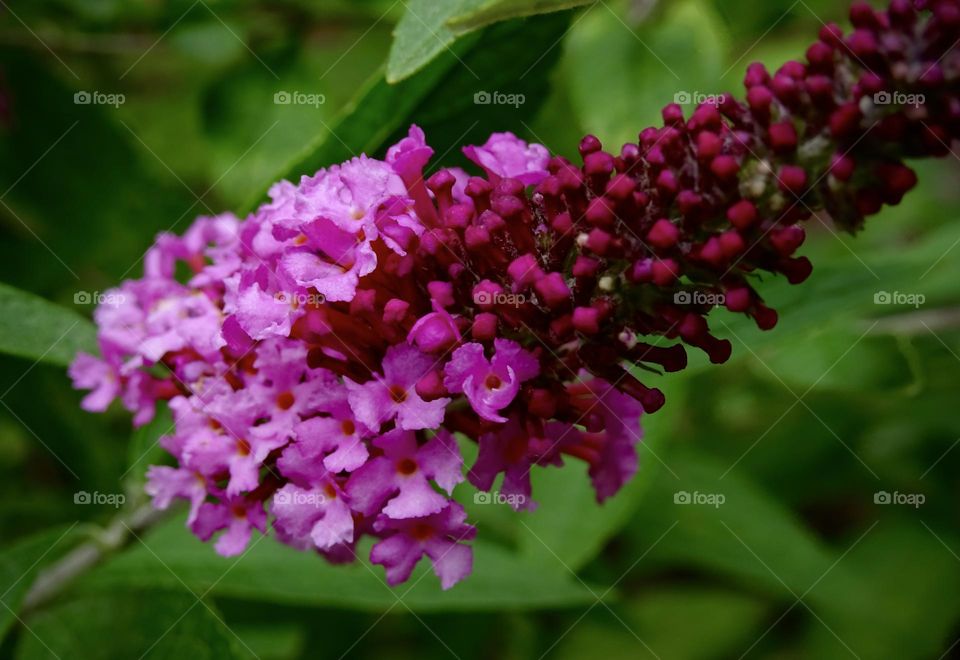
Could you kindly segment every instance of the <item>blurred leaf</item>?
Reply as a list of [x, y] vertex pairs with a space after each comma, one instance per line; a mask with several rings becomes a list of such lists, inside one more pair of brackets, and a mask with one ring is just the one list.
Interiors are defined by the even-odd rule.
[[386, 81], [391, 84], [399, 82], [421, 69], [438, 55], [449, 48], [459, 36], [446, 26], [448, 19], [481, 6], [485, 0], [447, 0], [441, 3], [434, 0], [405, 0], [406, 11], [394, 30], [394, 40], [390, 50], [386, 67]]
[[28, 620], [32, 634], [23, 635], [17, 653], [18, 660], [46, 659], [52, 656], [63, 659], [106, 660], [141, 657], [196, 660], [252, 657], [217, 614], [190, 593], [149, 592], [136, 594], [87, 595], [77, 597], [37, 613]]
[[[960, 584], [960, 562], [957, 558], [960, 543], [953, 534], [946, 535], [923, 525], [920, 510], [906, 508], [913, 513], [914, 521], [904, 517], [884, 519], [843, 559], [843, 568], [856, 574], [862, 581], [862, 589], [868, 593], [870, 606], [861, 609], [848, 607], [824, 613], [824, 621], [833, 631], [816, 621], [811, 622], [807, 657], [838, 657], [852, 652], [864, 658], [938, 657], [954, 640], [949, 637], [960, 617], [960, 601], [956, 597]], [[810, 597], [822, 588], [831, 591], [836, 574], [831, 571]]]
[[[812, 587], [830, 567], [836, 558], [834, 552], [825, 546], [787, 509], [748, 481], [737, 470], [727, 471], [732, 466], [689, 450], [684, 450], [663, 458], [677, 476], [661, 472], [635, 518], [633, 527], [642, 538], [641, 546], [649, 549], [649, 561], [675, 566], [691, 565], [713, 573], [730, 575], [785, 599], [795, 598]], [[829, 592], [824, 588], [816, 592], [820, 601], [832, 607], [860, 606], [863, 592], [856, 589], [858, 582], [840, 570]]]
[[0, 351], [16, 356], [61, 366], [68, 366], [78, 351], [96, 352], [95, 328], [91, 322], [68, 309], [59, 306], [34, 295], [0, 283]]
[[487, 0], [470, 11], [451, 17], [446, 21], [446, 25], [457, 34], [462, 34], [501, 21], [574, 8], [592, 3], [597, 0]]
[[306, 642], [306, 635], [302, 627], [294, 623], [278, 622], [270, 622], [262, 625], [256, 624], [248, 624], [230, 625], [243, 642], [244, 646], [252, 651], [259, 660], [275, 660], [292, 659], [302, 657]]
[[21, 603], [38, 574], [43, 568], [63, 555], [70, 547], [74, 537], [72, 533], [74, 525], [67, 528], [60, 527], [42, 532], [17, 542], [0, 550], [0, 604], [4, 605], [0, 611], [0, 639], [2, 639], [17, 619]]
[[[460, 55], [459, 59], [448, 53], [437, 58], [416, 75], [396, 85], [387, 84], [380, 73], [367, 82], [354, 101], [269, 183], [282, 178], [297, 182], [302, 175], [311, 175], [319, 169], [363, 153], [371, 155], [384, 151], [391, 142], [405, 135], [411, 123], [416, 123], [426, 130], [428, 143], [436, 150], [438, 161], [446, 162], [453, 150], [473, 140], [485, 141], [491, 132], [506, 130], [523, 132], [523, 122], [531, 117], [545, 97], [549, 83], [547, 75], [555, 59], [539, 55], [564, 34], [569, 18], [566, 14], [552, 14], [532, 20], [502, 23], [458, 42], [455, 47]], [[486, 91], [524, 95], [526, 101], [515, 107], [504, 104], [476, 104], [474, 95]], [[248, 211], [263, 199], [266, 193], [265, 187], [247, 205]]]
[[666, 385], [665, 391], [669, 404], [655, 414], [643, 416], [641, 420], [644, 438], [638, 448], [640, 467], [637, 474], [613, 497], [599, 505], [589, 481], [585, 464], [572, 459], [561, 469], [534, 469], [532, 476], [534, 498], [540, 503], [534, 514], [522, 514], [519, 536], [521, 551], [540, 564], [552, 567], [559, 562], [565, 569], [576, 571], [599, 552], [610, 538], [628, 522], [656, 476], [664, 469], [658, 458], [673, 435], [673, 429], [684, 407], [682, 381], [678, 379]]
[[622, 3], [601, 3], [590, 8], [572, 28], [566, 43], [565, 61], [572, 100], [583, 124], [615, 152], [624, 142], [636, 142], [638, 132], [648, 126], [660, 123], [660, 108], [669, 103], [687, 97], [692, 101], [703, 95], [718, 93], [717, 82], [723, 72], [726, 44], [722, 23], [708, 6], [693, 0], [681, 0], [662, 5], [663, 16], [653, 16], [640, 26], [632, 25]]
[[134, 271], [151, 238], [160, 230], [170, 228], [197, 206], [194, 198], [120, 122], [119, 109], [111, 105], [74, 102], [78, 92], [126, 95], [126, 103], [136, 104], [135, 93], [114, 83], [97, 89], [90, 82], [73, 79], [59, 64], [26, 51], [14, 51], [1, 47], [0, 60], [12, 121], [0, 140], [0, 188], [5, 191], [0, 211], [4, 237], [0, 242], [0, 271], [4, 281], [67, 302], [80, 290], [93, 291]]
[[688, 585], [656, 587], [618, 606], [622, 623], [615, 620], [576, 627], [558, 647], [557, 656], [560, 660], [575, 660], [586, 657], [602, 657], [612, 659], [681, 658], [685, 660], [704, 660], [737, 657], [758, 633], [768, 607], [754, 596], [720, 588]]
[[172, 586], [179, 583], [177, 576], [195, 590], [204, 591], [212, 587], [211, 594], [260, 601], [319, 606], [331, 606], [363, 610], [380, 610], [396, 605], [398, 596], [414, 611], [493, 610], [516, 610], [534, 608], [560, 608], [594, 602], [590, 591], [563, 571], [552, 571], [523, 560], [501, 548], [482, 542], [474, 543], [474, 572], [470, 577], [444, 593], [425, 558], [408, 584], [392, 589], [386, 585], [382, 567], [367, 564], [331, 565], [321, 557], [285, 546], [272, 539], [255, 538], [241, 560], [217, 556], [210, 544], [201, 543], [185, 529], [182, 517], [164, 524], [143, 540], [148, 547], [136, 546], [92, 573], [84, 582], [90, 588], [144, 588]]

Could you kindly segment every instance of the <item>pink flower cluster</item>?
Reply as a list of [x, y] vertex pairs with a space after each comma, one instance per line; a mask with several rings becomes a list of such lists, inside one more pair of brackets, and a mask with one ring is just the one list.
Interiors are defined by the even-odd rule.
[[[771, 271], [799, 284], [813, 268], [806, 258], [793, 256], [805, 237], [799, 223], [827, 208], [842, 227], [855, 228], [884, 204], [896, 204], [916, 181], [903, 156], [942, 156], [960, 133], [960, 53], [951, 46], [960, 24], [960, 0], [937, 0], [922, 12], [905, 0], [895, 0], [887, 12], [855, 4], [851, 36], [827, 25], [803, 62], [789, 62], [772, 75], [757, 64], [747, 70], [745, 103], [725, 94], [718, 104], [702, 104], [687, 118], [677, 104], [665, 107], [663, 127], [647, 129], [613, 156], [591, 135], [580, 143], [581, 167], [505, 132], [464, 150], [479, 175], [448, 167], [424, 176], [433, 151], [416, 125], [379, 160], [363, 156], [270, 189], [270, 201], [242, 221], [228, 214], [199, 220], [181, 237], [163, 233], [146, 255], [144, 278], [126, 282], [96, 311], [101, 357], [79, 355], [70, 372], [88, 410], [101, 411], [118, 397], [141, 425], [153, 418], [157, 401], [168, 401], [176, 427], [160, 440], [177, 465], [150, 467], [147, 490], [161, 509], [177, 498], [190, 501], [189, 528], [226, 556], [243, 552], [255, 528], [299, 549], [313, 549], [333, 561], [350, 561], [363, 534], [374, 538], [370, 560], [385, 567], [389, 584], [404, 582], [425, 553], [446, 589], [471, 572], [473, 529], [452, 491], [465, 477], [477, 489], [498, 488], [516, 508], [532, 508], [530, 470], [572, 458], [585, 461], [599, 501], [612, 496], [636, 473], [641, 414], [659, 409], [664, 395], [640, 382], [638, 369], [676, 371], [687, 365], [684, 344], [704, 351], [714, 363], [729, 358], [731, 344], [709, 333], [710, 296], [722, 294], [728, 310], [747, 314], [764, 330], [778, 319], [753, 287], [757, 274]], [[466, 469], [456, 436], [479, 444], [477, 459]], [[667, 346], [642, 342], [647, 336], [682, 342]], [[897, 102], [924, 97], [922, 108]]]
[[[538, 352], [490, 332], [484, 341], [470, 341], [464, 317], [448, 311], [454, 304], [454, 285], [439, 273], [419, 292], [410, 272], [425, 265], [415, 255], [439, 210], [455, 207], [467, 217], [477, 211], [465, 189], [472, 181], [463, 170], [443, 170], [450, 183], [442, 195], [431, 195], [423, 185], [422, 170], [432, 153], [419, 129], [412, 126], [409, 136], [388, 151], [386, 162], [362, 156], [304, 178], [297, 186], [282, 181], [271, 189], [271, 200], [242, 222], [230, 215], [199, 219], [182, 237], [163, 233], [146, 255], [144, 278], [124, 283], [96, 313], [102, 358], [80, 354], [70, 372], [78, 387], [93, 389], [82, 403], [87, 410], [102, 411], [118, 396], [141, 425], [152, 419], [157, 400], [168, 400], [176, 430], [160, 440], [178, 466], [151, 466], [146, 489], [161, 509], [178, 497], [191, 502], [188, 525], [204, 541], [219, 533], [215, 547], [224, 556], [243, 552], [254, 528], [266, 533], [269, 519], [279, 540], [301, 549], [312, 548], [335, 561], [350, 560], [363, 533], [377, 537], [370, 559], [385, 566], [391, 585], [406, 580], [423, 553], [429, 557], [444, 589], [470, 573], [472, 554], [463, 542], [475, 535], [462, 507], [449, 496], [465, 476], [459, 446], [443, 423], [448, 411], [472, 411], [480, 433], [480, 456], [468, 475], [473, 483], [489, 490], [499, 472], [506, 472], [503, 492], [522, 495], [521, 505], [531, 506], [529, 470], [532, 463], [559, 463], [564, 446], [587, 450], [592, 436], [610, 435], [612, 448], [593, 471], [599, 494], [610, 495], [635, 470], [640, 406], [597, 379], [587, 379], [583, 407], [602, 400], [611, 422], [588, 434], [560, 421], [535, 428], [510, 408], [524, 385], [539, 375]], [[483, 146], [464, 149], [491, 177], [520, 176], [532, 183], [546, 176], [547, 151], [508, 134], [496, 134]], [[531, 437], [539, 441], [535, 453], [526, 446]], [[182, 265], [190, 274], [178, 279]]]

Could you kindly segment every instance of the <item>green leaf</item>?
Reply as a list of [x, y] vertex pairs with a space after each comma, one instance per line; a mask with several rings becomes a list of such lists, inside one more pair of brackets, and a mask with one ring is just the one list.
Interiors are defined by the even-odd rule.
[[484, 0], [448, 0], [444, 3], [433, 0], [406, 0], [406, 11], [394, 30], [394, 38], [387, 61], [386, 76], [387, 82], [393, 84], [401, 81], [424, 67], [439, 54], [450, 48], [458, 36], [446, 26], [448, 19], [476, 8], [483, 4]]
[[[923, 525], [919, 510], [905, 509], [913, 513], [914, 520], [904, 517], [884, 517], [842, 561], [842, 568], [855, 574], [862, 580], [860, 588], [868, 594], [870, 607], [841, 609], [826, 612], [822, 617], [833, 633], [816, 621], [810, 623], [807, 657], [838, 657], [849, 654], [844, 645], [863, 658], [938, 657], [955, 639], [948, 638], [960, 615], [960, 602], [956, 597], [960, 584], [960, 562], [956, 557], [960, 544], [955, 536]], [[835, 573], [831, 572], [824, 577], [822, 589], [834, 592]]]
[[636, 142], [638, 132], [648, 126], [660, 123], [660, 109], [685, 91], [693, 101], [698, 96], [720, 92], [716, 85], [721, 76], [727, 48], [721, 21], [709, 7], [700, 2], [682, 0], [663, 4], [662, 14], [641, 25], [632, 24], [624, 3], [600, 3], [594, 6], [574, 25], [566, 42], [566, 60], [571, 97], [583, 125], [614, 150], [626, 142]]
[[768, 607], [754, 596], [716, 587], [680, 584], [653, 588], [618, 606], [624, 625], [612, 619], [601, 624], [594, 621], [575, 628], [568, 639], [558, 647], [557, 656], [561, 660], [571, 660], [587, 657], [600, 657], [644, 659], [651, 658], [682, 658], [686, 660], [705, 660], [718, 658], [737, 657], [760, 633]]
[[175, 660], [218, 660], [224, 658], [249, 658], [253, 656], [222, 621], [222, 617], [181, 586], [179, 592], [155, 592], [131, 594], [82, 595], [35, 614], [28, 621], [31, 634], [23, 634], [17, 653], [18, 660], [48, 659], [51, 655], [62, 659], [107, 660], [144, 657]]
[[21, 604], [38, 573], [46, 566], [60, 557], [70, 548], [75, 537], [73, 525], [67, 528], [59, 527], [31, 536], [3, 549], [0, 553], [0, 602], [3, 606], [0, 610], [0, 640], [17, 619]]
[[596, 0], [488, 0], [472, 10], [455, 16], [447, 20], [446, 25], [457, 34], [462, 34], [497, 22], [539, 14], [565, 10], [574, 8], [593, 3]]
[[34, 295], [0, 283], [0, 352], [60, 366], [68, 366], [78, 351], [96, 352], [95, 328], [92, 323], [78, 314]]
[[[319, 169], [363, 153], [375, 155], [406, 134], [411, 122], [424, 129], [438, 161], [446, 163], [464, 144], [484, 142], [491, 132], [509, 130], [525, 135], [524, 122], [529, 121], [547, 95], [549, 71], [555, 63], [555, 58], [540, 55], [563, 36], [569, 21], [567, 14], [552, 14], [532, 20], [502, 23], [459, 41], [454, 47], [458, 54], [444, 53], [416, 75], [396, 85], [389, 85], [379, 72], [362, 87], [357, 97], [271, 180], [287, 179], [296, 182], [303, 175], [311, 175]], [[517, 105], [475, 103], [475, 94], [483, 91], [523, 95], [524, 103]], [[266, 196], [266, 187], [258, 192], [246, 207], [249, 211]]]
[[[404, 611], [397, 598], [415, 611], [464, 611], [569, 607], [594, 602], [590, 591], [565, 571], [553, 571], [522, 559], [497, 546], [482, 542], [474, 543], [474, 573], [449, 591], [442, 591], [426, 560], [419, 565], [409, 583], [392, 589], [386, 585], [382, 567], [370, 565], [366, 560], [350, 565], [332, 565], [314, 554], [295, 550], [281, 544], [272, 538], [256, 537], [242, 559], [219, 557], [209, 543], [205, 544], [188, 534], [181, 517], [164, 524], [144, 539], [146, 546], [138, 545], [91, 574], [82, 582], [87, 588], [110, 589], [119, 587], [146, 588], [173, 587], [181, 579], [193, 589], [202, 592], [212, 588], [211, 595], [289, 604], [338, 607], [362, 610], [381, 610], [392, 607]], [[367, 556], [365, 549], [357, 549], [361, 557]]]
[[[711, 572], [729, 575], [784, 599], [802, 594], [812, 587], [836, 559], [836, 553], [824, 545], [785, 507], [733, 470], [728, 472], [730, 465], [689, 450], [683, 450], [663, 458], [674, 473], [661, 472], [635, 517], [633, 527], [642, 547], [649, 550], [647, 565], [661, 563], [668, 565], [695, 566]], [[831, 589], [817, 589], [816, 596], [819, 601], [836, 607], [858, 605], [857, 581], [841, 571]]]

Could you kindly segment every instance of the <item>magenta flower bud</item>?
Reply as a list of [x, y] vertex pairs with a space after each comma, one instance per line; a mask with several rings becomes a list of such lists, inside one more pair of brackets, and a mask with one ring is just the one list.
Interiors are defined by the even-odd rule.
[[843, 32], [839, 25], [834, 22], [830, 22], [822, 27], [819, 32], [819, 36], [820, 40], [829, 45], [834, 47], [839, 46], [842, 42]]
[[676, 198], [677, 206], [683, 216], [690, 216], [702, 206], [702, 198], [692, 190], [685, 189], [680, 191]]
[[912, 169], [900, 163], [882, 163], [877, 167], [876, 172], [878, 177], [884, 185], [884, 202], [891, 205], [895, 205], [899, 203], [904, 195], [917, 184], [917, 176]]
[[674, 172], [670, 170], [662, 170], [659, 174], [656, 180], [656, 186], [658, 191], [665, 196], [672, 196], [676, 194], [679, 186]]
[[572, 274], [576, 277], [595, 277], [600, 266], [600, 262], [584, 255], [578, 255], [574, 263]]
[[743, 252], [746, 247], [746, 245], [741, 235], [735, 230], [729, 230], [720, 234], [719, 239], [721, 251], [724, 256], [727, 260], [731, 260]]
[[443, 383], [443, 376], [439, 370], [431, 370], [417, 381], [415, 388], [416, 393], [425, 401], [429, 402], [448, 395]]
[[383, 320], [387, 323], [399, 323], [403, 321], [411, 305], [406, 301], [394, 298], [387, 302], [384, 309]]
[[474, 210], [471, 205], [459, 203], [460, 204], [454, 204], [447, 208], [443, 216], [445, 226], [456, 229], [464, 229], [469, 226], [474, 217]]
[[760, 330], [769, 330], [776, 326], [778, 319], [778, 315], [776, 311], [770, 308], [765, 306], [761, 303], [756, 303], [751, 314]]
[[513, 260], [508, 267], [507, 273], [516, 285], [522, 289], [529, 287], [537, 280], [543, 277], [543, 272], [535, 256], [528, 253]]
[[749, 287], [734, 287], [726, 290], [724, 296], [724, 303], [727, 309], [736, 313], [744, 312], [748, 310], [752, 301], [752, 295]]
[[798, 284], [806, 280], [812, 272], [813, 267], [811, 262], [805, 257], [791, 258], [781, 261], [780, 266], [790, 284]]
[[697, 147], [697, 158], [702, 161], [706, 162], [719, 155], [722, 145], [722, 140], [717, 134], [709, 131], [703, 131], [698, 134], [696, 139]]
[[562, 275], [557, 272], [551, 272], [535, 283], [534, 289], [545, 305], [551, 308], [556, 308], [569, 302], [571, 297], [571, 293]]
[[608, 182], [605, 191], [605, 196], [613, 200], [618, 201], [629, 199], [633, 193], [635, 188], [635, 183], [627, 174], [617, 174]]
[[722, 155], [715, 158], [711, 161], [710, 168], [711, 172], [719, 179], [724, 182], [729, 182], [736, 179], [739, 172], [740, 166], [736, 159], [732, 156], [726, 155]]
[[606, 231], [597, 228], [590, 231], [587, 236], [585, 247], [595, 253], [601, 256], [607, 254], [613, 240], [612, 235]]
[[810, 46], [806, 52], [806, 56], [811, 65], [819, 70], [828, 70], [833, 67], [834, 49], [825, 43], [821, 42], [816, 42]]
[[808, 94], [819, 102], [832, 104], [833, 100], [834, 81], [830, 76], [816, 74], [809, 76], [805, 81], [806, 90]]
[[748, 90], [746, 98], [751, 110], [761, 116], [766, 116], [769, 112], [769, 110], [774, 98], [774, 94], [769, 88], [764, 85], [757, 85]]
[[769, 237], [770, 242], [780, 255], [786, 257], [791, 255], [801, 246], [805, 239], [805, 234], [804, 229], [796, 225], [792, 225], [774, 230], [770, 232]]
[[748, 88], [752, 88], [757, 86], [766, 84], [770, 79], [769, 73], [764, 65], [758, 62], [755, 62], [748, 65], [746, 74], [744, 80], [744, 85]]
[[723, 267], [727, 261], [720, 239], [715, 236], [711, 236], [700, 248], [699, 253], [699, 257], [704, 261], [715, 267]]
[[586, 135], [580, 141], [578, 149], [581, 156], [585, 157], [588, 155], [601, 149], [602, 147], [601, 141], [593, 135]]
[[472, 294], [472, 299], [475, 305], [485, 311], [491, 309], [504, 291], [503, 287], [489, 280], [483, 280], [473, 287]]
[[854, 172], [855, 162], [851, 156], [840, 153], [834, 153], [831, 158], [830, 172], [834, 177], [840, 181], [848, 181]]
[[792, 121], [784, 121], [769, 125], [769, 138], [770, 144], [774, 151], [778, 153], [788, 153], [794, 151], [797, 145], [797, 133]]
[[878, 45], [873, 33], [863, 29], [857, 29], [846, 40], [847, 45], [856, 56], [862, 58], [871, 58], [877, 54]]
[[793, 165], [785, 165], [780, 168], [778, 175], [778, 182], [782, 190], [798, 195], [803, 192], [807, 182], [807, 176], [806, 172], [802, 167]]
[[659, 286], [666, 287], [672, 285], [678, 278], [680, 274], [680, 268], [678, 263], [674, 259], [653, 260], [650, 266], [652, 281]]
[[484, 312], [476, 315], [471, 330], [471, 334], [474, 339], [478, 341], [491, 341], [497, 336], [498, 318], [496, 314]]
[[628, 278], [635, 283], [643, 283], [653, 281], [653, 266], [654, 261], [650, 258], [637, 260], [628, 272]]
[[598, 333], [599, 329], [600, 314], [598, 310], [592, 307], [577, 307], [573, 309], [572, 321], [573, 325], [576, 330], [582, 333], [590, 335]]
[[683, 110], [681, 106], [675, 103], [673, 103], [664, 107], [661, 114], [665, 125], [669, 125], [682, 123], [684, 119], [683, 114]]
[[739, 230], [745, 230], [751, 226], [757, 219], [757, 210], [755, 205], [750, 200], [740, 200], [732, 205], [727, 209], [726, 216], [729, 221]]
[[432, 281], [427, 284], [427, 289], [431, 299], [437, 302], [440, 306], [445, 308], [453, 305], [455, 301], [454, 294], [454, 288], [452, 283], [444, 281]]
[[663, 250], [669, 249], [675, 245], [679, 237], [679, 229], [667, 219], [660, 219], [656, 221], [648, 232], [646, 237], [649, 244], [656, 248]]
[[852, 102], [840, 106], [831, 113], [829, 120], [830, 129], [834, 138], [839, 139], [848, 137], [859, 127], [862, 116], [858, 105]]
[[584, 156], [584, 172], [589, 175], [594, 176], [608, 176], [613, 170], [613, 157], [608, 153], [601, 151], [595, 151]]
[[443, 352], [459, 342], [460, 334], [451, 316], [444, 312], [433, 312], [420, 318], [411, 329], [408, 335], [408, 341], [418, 347], [422, 352], [430, 354]]
[[613, 226], [615, 217], [611, 203], [603, 197], [594, 197], [588, 204], [585, 216], [586, 221], [592, 225], [606, 227]]

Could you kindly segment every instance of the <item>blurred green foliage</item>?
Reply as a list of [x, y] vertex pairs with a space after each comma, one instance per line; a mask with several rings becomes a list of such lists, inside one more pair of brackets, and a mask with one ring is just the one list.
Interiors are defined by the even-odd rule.
[[[0, 125], [0, 320], [0, 428], [0, 614], [0, 656], [23, 658], [231, 657], [554, 658], [928, 658], [947, 653], [960, 635], [959, 449], [960, 303], [960, 198], [955, 160], [918, 164], [921, 183], [902, 206], [882, 213], [855, 239], [815, 225], [803, 250], [817, 266], [801, 288], [771, 279], [762, 291], [782, 316], [777, 330], [762, 334], [741, 318], [718, 312], [714, 327], [735, 344], [734, 359], [718, 368], [696, 358], [688, 371], [662, 378], [668, 406], [646, 420], [640, 475], [602, 508], [594, 503], [582, 465], [535, 473], [535, 514], [475, 503], [467, 487], [457, 492], [481, 530], [472, 578], [442, 594], [431, 576], [391, 591], [377, 566], [334, 567], [271, 542], [257, 543], [243, 560], [224, 560], [184, 532], [181, 518], [164, 523], [50, 603], [24, 612], [21, 601], [38, 573], [116, 514], [114, 507], [75, 504], [76, 492], [136, 493], [162, 422], [131, 435], [127, 414], [85, 415], [62, 370], [71, 353], [90, 341], [88, 298], [142, 269], [141, 256], [158, 230], [182, 231], [196, 215], [249, 208], [279, 176], [295, 177], [362, 151], [377, 155], [414, 120], [423, 126], [444, 163], [459, 163], [458, 145], [507, 129], [572, 157], [582, 132], [594, 132], [611, 147], [634, 137], [676, 95], [738, 91], [745, 64], [758, 58], [774, 66], [799, 54], [825, 20], [843, 20], [844, 2], [776, 0], [600, 1], [584, 8], [548, 13], [582, 3], [520, 0], [274, 2], [208, 1], [36, 0], [0, 10], [0, 91], [9, 109]], [[120, 105], [76, 105], [72, 96], [80, 91], [125, 95]], [[473, 103], [482, 90], [525, 95], [517, 107]], [[922, 307], [875, 304], [878, 292], [923, 294]], [[323, 95], [315, 105], [276, 104], [279, 92]]]

